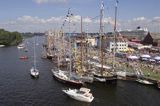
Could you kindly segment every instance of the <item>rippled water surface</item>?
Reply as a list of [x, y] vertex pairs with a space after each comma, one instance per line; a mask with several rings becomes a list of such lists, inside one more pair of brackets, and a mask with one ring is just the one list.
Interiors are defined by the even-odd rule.
[[[28, 48], [28, 52], [24, 52], [23, 50], [18, 50], [17, 47], [12, 47], [0, 48], [0, 106], [160, 106], [160, 91], [154, 87], [149, 86], [141, 85], [135, 82], [127, 81], [118, 81], [116, 85], [105, 85], [100, 83], [88, 84], [86, 86], [91, 89], [92, 93], [95, 98], [92, 103], [85, 103], [74, 100], [65, 95], [62, 91], [62, 89], [67, 87], [69, 87], [55, 80], [52, 76], [51, 69], [54, 65], [49, 60], [41, 59], [43, 37], [37, 37], [38, 44], [36, 49], [37, 55], [37, 66], [40, 72], [40, 77], [37, 79], [32, 79], [30, 75], [29, 71], [33, 64], [33, 38], [26, 39], [25, 42]], [[19, 57], [26, 54], [29, 58], [28, 60], [20, 60]]]

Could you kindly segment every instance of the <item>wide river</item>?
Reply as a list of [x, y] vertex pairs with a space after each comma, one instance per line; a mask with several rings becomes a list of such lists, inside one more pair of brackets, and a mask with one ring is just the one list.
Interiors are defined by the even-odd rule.
[[[46, 59], [41, 59], [42, 48], [42, 44], [45, 38], [41, 36], [36, 38], [38, 42], [36, 46], [37, 62], [37, 67], [40, 72], [40, 77], [37, 79], [32, 79], [30, 75], [30, 69], [33, 65], [33, 38], [29, 38], [24, 41], [28, 49], [28, 53], [22, 50], [18, 50], [16, 46], [10, 47], [0, 48], [0, 106], [160, 106], [160, 90], [154, 87], [150, 86], [142, 85], [138, 83], [131, 81], [118, 81], [116, 85], [110, 85], [98, 83], [90, 84], [86, 84], [86, 87], [90, 88], [92, 93], [95, 98], [91, 103], [85, 103], [74, 100], [69, 97], [62, 92], [62, 89], [69, 87], [59, 82], [53, 78], [51, 70], [55, 65], [50, 61]], [[28, 60], [20, 60], [19, 57], [26, 54], [29, 58]]]

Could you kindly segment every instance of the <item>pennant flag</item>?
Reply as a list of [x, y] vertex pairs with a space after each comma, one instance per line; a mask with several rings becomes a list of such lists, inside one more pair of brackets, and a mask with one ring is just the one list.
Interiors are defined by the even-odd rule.
[[119, 2], [120, 1], [116, 0], [116, 8], [117, 6]]
[[70, 7], [68, 10], [68, 14], [70, 14]]
[[104, 9], [104, 3], [105, 2], [101, 1], [101, 9]]

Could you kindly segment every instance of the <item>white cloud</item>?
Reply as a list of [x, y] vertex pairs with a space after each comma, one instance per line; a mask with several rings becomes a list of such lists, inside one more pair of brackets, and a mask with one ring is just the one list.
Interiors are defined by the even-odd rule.
[[154, 17], [152, 21], [154, 23], [155, 23], [159, 24], [160, 22], [160, 17]]
[[87, 17], [83, 19], [83, 22], [87, 23], [91, 23], [92, 22], [91, 18]]
[[79, 23], [81, 20], [81, 16], [80, 15], [76, 15], [72, 17], [71, 20], [75, 23]]
[[110, 17], [106, 18], [104, 18], [104, 23], [107, 23], [108, 25], [108, 23], [114, 26], [115, 22], [114, 24], [114, 20]]
[[[112, 17], [108, 17], [103, 19], [104, 24], [109, 24], [113, 26], [114, 26], [114, 19], [110, 18]], [[98, 19], [93, 21], [95, 22], [93, 23], [97, 23], [97, 24], [101, 21]], [[119, 23], [118, 22], [118, 24], [119, 24]]]
[[[49, 29], [60, 29], [65, 19], [66, 18], [61, 16], [59, 17], [42, 18], [35, 16], [28, 16], [26, 15], [24, 16], [19, 17], [15, 20], [13, 20], [5, 22], [0, 22], [0, 27], [6, 29], [6, 30], [15, 31], [25, 32], [30, 31], [39, 31], [43, 32]], [[160, 17], [153, 17], [152, 19], [148, 19], [144, 17], [136, 17], [138, 18], [134, 18], [131, 20], [118, 20], [117, 23], [117, 29], [123, 29], [121, 30], [130, 29], [136, 29], [137, 26], [146, 27], [151, 31], [160, 31]], [[93, 32], [98, 32], [99, 30], [99, 19], [93, 20], [92, 18], [88, 17], [83, 17], [83, 29], [84, 31]], [[81, 17], [80, 15], [76, 15], [71, 18], [71, 30], [74, 31], [79, 32], [80, 30], [80, 25]], [[104, 32], [113, 31], [114, 23], [114, 19], [111, 17], [107, 17], [109, 18], [104, 18]], [[64, 28], [66, 31], [68, 31], [68, 20], [67, 18]]]
[[138, 18], [134, 18], [133, 21], [143, 21], [147, 19], [144, 17], [136, 17]]
[[35, 16], [35, 17], [24, 15], [26, 16], [18, 17], [16, 20], [12, 21], [4, 22], [2, 23], [1, 21], [0, 26], [3, 28], [7, 29], [11, 31], [18, 31], [22, 32], [33, 31], [41, 30], [39, 31], [43, 32], [48, 29], [52, 28], [56, 28], [58, 29], [62, 23], [64, 19], [64, 17], [51, 17], [46, 19]]
[[[81, 21], [81, 16], [80, 15], [76, 15], [72, 17], [71, 18], [71, 22], [76, 23], [80, 23]], [[94, 22], [90, 19], [92, 18], [86, 17], [82, 17], [83, 24], [84, 23], [89, 23]], [[68, 22], [68, 17], [67, 20]]]
[[18, 23], [24, 23], [37, 24], [41, 24], [54, 23], [61, 22], [65, 19], [62, 17], [53, 17], [46, 19], [40, 18], [36, 16], [37, 17], [27, 16], [21, 16], [23, 17], [18, 17], [17, 20]]
[[39, 4], [48, 3], [64, 3], [68, 0], [32, 0], [35, 2]]
[[21, 16], [23, 17], [19, 17], [17, 20], [18, 22], [27, 23], [37, 24], [41, 23], [45, 23], [45, 20], [43, 19], [41, 19], [37, 17], [25, 16]]

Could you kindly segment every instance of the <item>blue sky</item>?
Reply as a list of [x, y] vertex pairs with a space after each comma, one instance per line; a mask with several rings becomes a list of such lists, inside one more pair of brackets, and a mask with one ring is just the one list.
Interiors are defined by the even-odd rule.
[[[67, 12], [68, 8], [71, 8], [72, 11], [75, 16], [76, 19], [73, 19], [76, 24], [77, 29], [78, 31], [79, 27], [80, 16], [83, 16], [86, 23], [88, 22], [89, 30], [90, 32], [94, 31], [98, 31], [99, 26], [98, 25], [98, 18], [94, 20], [90, 20], [89, 18], [99, 15], [100, 1], [101, 0], [1, 0], [0, 3], [0, 28], [5, 28], [6, 30], [15, 31], [19, 31], [23, 32], [30, 31], [43, 31], [56, 28], [56, 29], [60, 28], [61, 25]], [[123, 30], [126, 29], [133, 29], [137, 26], [147, 27], [149, 30], [154, 31], [159, 31], [160, 29], [160, 11], [159, 13], [160, 7], [160, 0], [119, 0], [118, 7], [118, 28]], [[103, 0], [105, 8], [104, 19], [106, 31], [109, 31], [113, 29], [114, 13], [115, 0]], [[87, 21], [87, 19], [89, 20], [91, 21]]]

